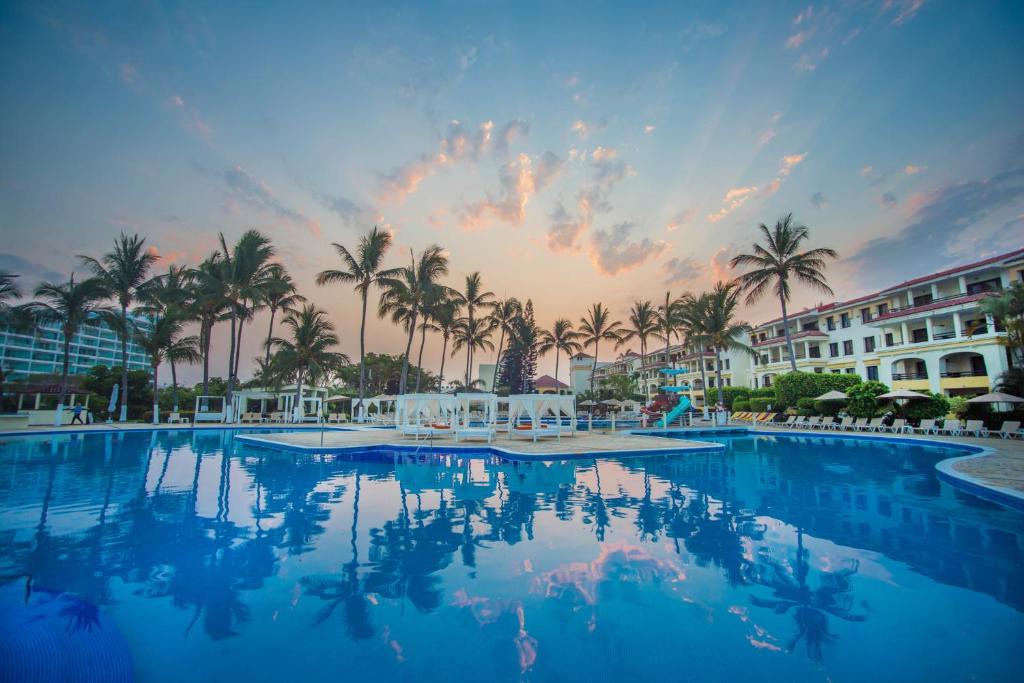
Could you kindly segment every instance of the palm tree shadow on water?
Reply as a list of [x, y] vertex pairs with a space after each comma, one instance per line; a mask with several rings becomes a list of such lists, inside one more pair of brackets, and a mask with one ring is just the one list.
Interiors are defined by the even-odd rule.
[[808, 581], [810, 570], [810, 555], [803, 543], [803, 528], [798, 526], [795, 562], [776, 559], [763, 547], [759, 552], [759, 561], [747, 565], [746, 578], [752, 584], [771, 588], [771, 597], [750, 596], [753, 605], [770, 609], [780, 615], [792, 611], [797, 630], [787, 646], [787, 651], [792, 652], [800, 642], [804, 641], [808, 657], [819, 663], [823, 662], [825, 646], [837, 641], [838, 636], [830, 630], [829, 616], [851, 622], [865, 622], [868, 614], [855, 611], [855, 602], [850, 578], [859, 570], [859, 561], [851, 560], [843, 567], [829, 571], [821, 571], [816, 588], [811, 588]]

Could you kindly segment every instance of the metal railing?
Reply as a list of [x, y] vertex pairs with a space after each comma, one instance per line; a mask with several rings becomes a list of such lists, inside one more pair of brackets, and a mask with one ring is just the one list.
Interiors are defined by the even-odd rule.
[[892, 378], [894, 380], [924, 380], [928, 379], [927, 373], [918, 373], [893, 373]]
[[987, 372], [970, 370], [971, 371], [944, 371], [939, 374], [942, 377], [956, 378], [961, 377], [983, 377], [987, 376]]

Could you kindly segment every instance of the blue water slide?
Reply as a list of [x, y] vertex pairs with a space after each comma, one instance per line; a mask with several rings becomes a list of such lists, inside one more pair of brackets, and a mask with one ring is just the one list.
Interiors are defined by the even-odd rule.
[[678, 418], [683, 413], [687, 411], [691, 406], [691, 402], [688, 397], [680, 396], [677, 405], [666, 415], [664, 417], [658, 425], [662, 427], [666, 427]]
[[660, 373], [665, 374], [671, 376], [688, 373], [690, 371], [687, 369], [679, 369], [667, 368], [663, 368], [659, 370]]

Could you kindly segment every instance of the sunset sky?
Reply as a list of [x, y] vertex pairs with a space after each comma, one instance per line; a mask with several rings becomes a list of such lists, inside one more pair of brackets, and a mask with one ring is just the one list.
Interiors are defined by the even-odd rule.
[[[450, 250], [453, 286], [477, 269], [495, 294], [533, 299], [542, 326], [561, 316], [577, 320], [591, 302], [602, 301], [622, 318], [633, 300], [701, 289], [730, 275], [727, 260], [754, 240], [756, 226], [790, 211], [811, 228], [813, 246], [833, 246], [842, 255], [827, 274], [839, 298], [848, 298], [929, 271], [1022, 246], [1024, 233], [1024, 3], [921, 0], [678, 3], [531, 2], [353, 3], [85, 3], [5, 2], [0, 11], [0, 268], [23, 274], [26, 286], [78, 269], [76, 254], [99, 254], [121, 230], [143, 234], [168, 262], [195, 263], [212, 250], [219, 230], [232, 239], [251, 226], [271, 235], [304, 294], [331, 313], [350, 355], [357, 353], [358, 301], [348, 289], [315, 287], [315, 273], [338, 264], [329, 243], [351, 244], [376, 222], [395, 232], [394, 266], [433, 241]], [[391, 325], [374, 320], [368, 333], [371, 350], [400, 352], [403, 334]], [[750, 323], [776, 316], [776, 302], [767, 301], [745, 311]], [[799, 290], [793, 308], [820, 301], [821, 294]], [[428, 347], [429, 367], [437, 367], [440, 343]], [[246, 355], [256, 355], [259, 335], [252, 333]]]

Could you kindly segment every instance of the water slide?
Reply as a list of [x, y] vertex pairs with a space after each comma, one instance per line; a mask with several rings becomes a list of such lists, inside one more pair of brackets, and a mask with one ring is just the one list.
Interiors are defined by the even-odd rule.
[[680, 415], [688, 410], [691, 406], [691, 402], [688, 397], [680, 396], [677, 405], [660, 421], [659, 426], [666, 427], [677, 419]]

